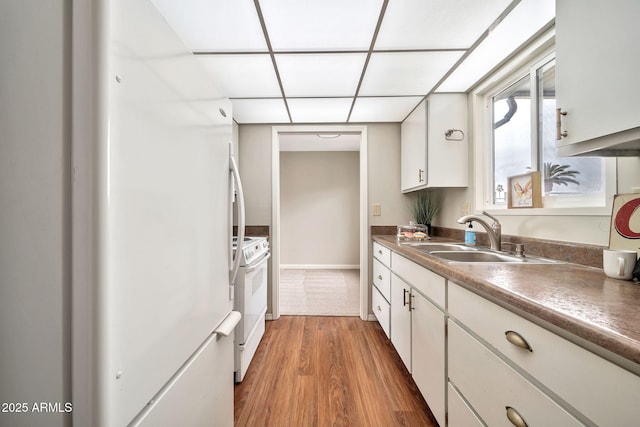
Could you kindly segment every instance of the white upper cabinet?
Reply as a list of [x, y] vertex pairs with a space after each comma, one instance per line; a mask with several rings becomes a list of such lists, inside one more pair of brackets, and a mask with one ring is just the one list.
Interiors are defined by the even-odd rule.
[[564, 0], [556, 2], [556, 92], [557, 105], [566, 115], [561, 116], [561, 131], [567, 134], [558, 142], [559, 154], [563, 156], [588, 153], [604, 156], [640, 156], [640, 81], [637, 76], [640, 65], [640, 51], [637, 44], [640, 39], [640, 26], [637, 21], [640, 14], [640, 3], [636, 0], [613, 0], [605, 2], [590, 2], [586, 4], [581, 0]]
[[401, 125], [401, 189], [404, 193], [430, 187], [466, 187], [468, 183], [467, 98], [465, 94], [433, 94], [420, 104]]

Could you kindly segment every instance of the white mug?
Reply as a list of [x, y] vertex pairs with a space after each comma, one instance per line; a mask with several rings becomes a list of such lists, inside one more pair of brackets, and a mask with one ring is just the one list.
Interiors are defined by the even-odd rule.
[[605, 249], [603, 252], [603, 268], [606, 275], [611, 278], [626, 280], [631, 280], [633, 269], [637, 261], [637, 257], [638, 255], [636, 251], [628, 250], [611, 250]]

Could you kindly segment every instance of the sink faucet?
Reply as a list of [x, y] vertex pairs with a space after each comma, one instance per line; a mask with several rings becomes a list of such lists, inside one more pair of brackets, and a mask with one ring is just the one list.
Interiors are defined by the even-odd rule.
[[487, 217], [493, 220], [493, 224], [489, 225], [482, 216], [472, 214], [463, 216], [457, 219], [457, 223], [463, 224], [468, 223], [474, 221], [482, 225], [485, 229], [489, 237], [491, 250], [501, 251], [501, 224], [496, 218], [489, 214], [485, 211], [483, 211], [482, 214]]

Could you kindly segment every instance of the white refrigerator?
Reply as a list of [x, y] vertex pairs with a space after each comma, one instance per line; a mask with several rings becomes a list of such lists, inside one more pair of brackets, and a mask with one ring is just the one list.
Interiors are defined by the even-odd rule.
[[183, 45], [149, 0], [99, 0], [74, 3], [73, 22], [73, 152], [74, 253], [72, 398], [74, 403], [73, 424], [101, 426], [233, 426], [233, 329], [240, 315], [233, 311], [233, 291], [230, 280], [233, 183], [231, 169], [232, 110], [230, 101], [219, 93], [196, 58]]

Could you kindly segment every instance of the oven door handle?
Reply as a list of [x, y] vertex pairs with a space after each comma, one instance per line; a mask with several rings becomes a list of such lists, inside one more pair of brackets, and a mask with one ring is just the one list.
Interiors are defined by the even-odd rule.
[[245, 272], [248, 273], [252, 272], [258, 268], [271, 257], [271, 253], [267, 253], [260, 261], [256, 263], [246, 267], [246, 268]]

